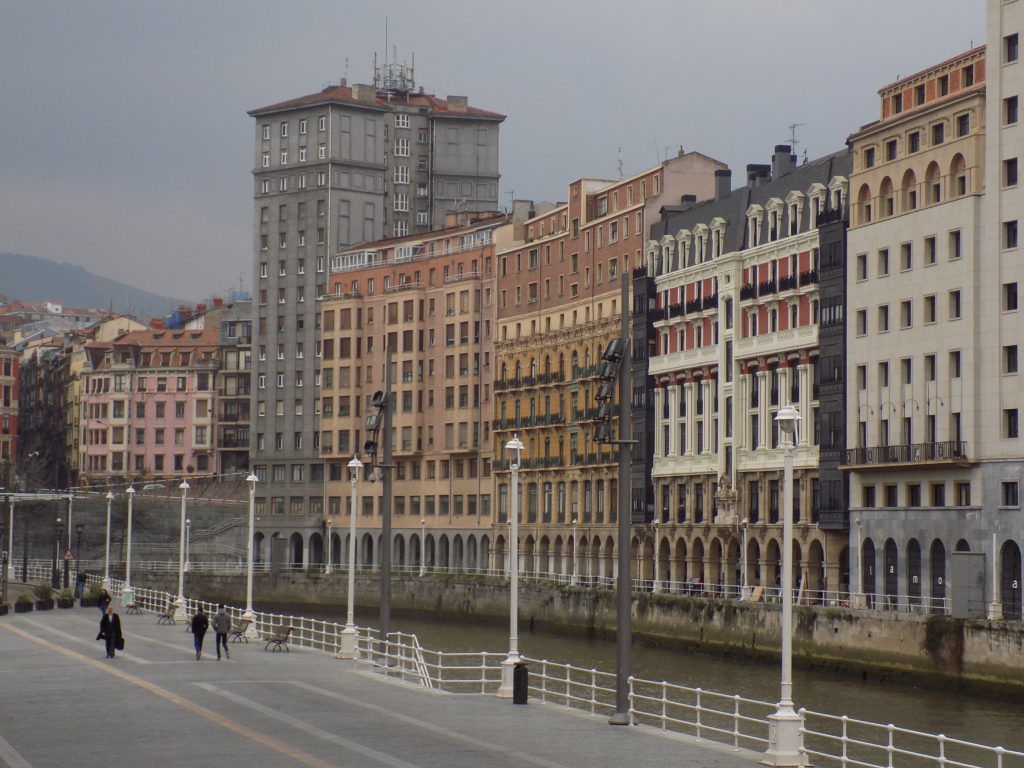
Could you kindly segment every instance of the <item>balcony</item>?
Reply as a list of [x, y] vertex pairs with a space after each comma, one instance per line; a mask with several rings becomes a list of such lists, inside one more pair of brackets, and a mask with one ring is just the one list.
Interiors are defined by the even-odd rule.
[[230, 438], [224, 437], [219, 440], [217, 447], [221, 449], [248, 449], [250, 446], [250, 442], [248, 438]]
[[861, 469], [869, 467], [879, 468], [900, 469], [908, 465], [964, 466], [970, 462], [967, 453], [967, 443], [963, 441], [936, 442], [855, 448], [846, 450], [844, 469]]

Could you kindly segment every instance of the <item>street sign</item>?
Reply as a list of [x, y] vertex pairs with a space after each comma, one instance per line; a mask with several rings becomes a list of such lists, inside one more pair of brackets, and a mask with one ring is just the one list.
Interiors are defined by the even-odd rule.
[[75, 557], [70, 547], [65, 552], [62, 559], [68, 561], [75, 560]]

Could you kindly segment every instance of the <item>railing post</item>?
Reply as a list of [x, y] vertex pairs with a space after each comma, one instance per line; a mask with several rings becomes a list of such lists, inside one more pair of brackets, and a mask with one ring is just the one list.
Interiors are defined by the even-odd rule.
[[894, 738], [895, 726], [891, 723], [886, 726], [888, 737], [886, 749], [888, 757], [888, 761], [887, 768], [894, 768], [893, 758], [895, 750], [894, 743]]
[[734, 711], [733, 715], [734, 721], [734, 738], [733, 742], [734, 748], [739, 748], [740, 724], [740, 708], [741, 696], [738, 694], [734, 694]]
[[695, 689], [696, 697], [696, 705], [695, 709], [696, 713], [696, 720], [695, 724], [696, 728], [696, 737], [701, 739], [701, 720], [702, 708], [701, 697], [702, 689], [699, 687]]
[[841, 747], [842, 751], [841, 758], [841, 765], [845, 767], [848, 765], [848, 716], [844, 714], [841, 718], [842, 724], [842, 730]]

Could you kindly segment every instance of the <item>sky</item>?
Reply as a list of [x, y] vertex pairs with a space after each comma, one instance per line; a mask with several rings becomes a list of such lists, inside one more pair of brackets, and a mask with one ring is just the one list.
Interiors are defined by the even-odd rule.
[[768, 163], [774, 145], [788, 142], [795, 123], [799, 154], [813, 158], [842, 148], [848, 134], [879, 116], [878, 88], [984, 42], [985, 0], [681, 0], [520, 0], [498, 4], [489, 0], [277, 0], [1, 0], [0, 36], [0, 249], [67, 262], [146, 290], [198, 301], [251, 285], [253, 124], [247, 110], [318, 91], [333, 81], [372, 82], [373, 55], [397, 52], [399, 61], [415, 62], [416, 83], [439, 96], [467, 95], [471, 105], [507, 114], [501, 129], [501, 199], [565, 200], [568, 182], [580, 177], [618, 178], [640, 172], [682, 148], [728, 162], [739, 185], [747, 163]]

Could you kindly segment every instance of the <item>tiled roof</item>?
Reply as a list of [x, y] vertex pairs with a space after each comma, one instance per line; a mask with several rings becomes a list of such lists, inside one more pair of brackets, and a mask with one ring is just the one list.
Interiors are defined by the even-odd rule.
[[358, 101], [353, 95], [353, 87], [339, 85], [326, 88], [320, 92], [288, 100], [252, 110], [248, 114], [252, 116], [289, 110], [309, 105], [331, 102], [341, 102], [371, 106], [385, 107], [392, 105], [429, 108], [433, 112], [442, 114], [463, 115], [504, 120], [505, 116], [499, 113], [468, 106], [465, 112], [450, 110], [447, 100], [428, 94], [411, 93], [403, 98], [392, 100], [384, 98], [378, 93], [373, 104]]

